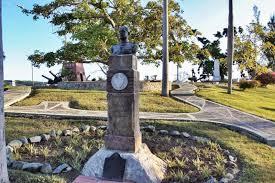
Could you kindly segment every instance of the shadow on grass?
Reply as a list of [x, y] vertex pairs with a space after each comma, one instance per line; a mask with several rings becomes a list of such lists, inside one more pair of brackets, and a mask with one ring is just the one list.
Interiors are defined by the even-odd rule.
[[[245, 90], [235, 87], [233, 87], [232, 90], [235, 91], [243, 91]], [[219, 88], [227, 90], [229, 88], [226, 86], [218, 86]]]
[[260, 107], [261, 109], [268, 110], [274, 112], [275, 112], [275, 108], [264, 107]]

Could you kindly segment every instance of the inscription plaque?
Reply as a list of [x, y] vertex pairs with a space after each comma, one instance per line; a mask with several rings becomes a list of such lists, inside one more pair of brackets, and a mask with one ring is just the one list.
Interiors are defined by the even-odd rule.
[[103, 171], [103, 178], [107, 179], [108, 180], [119, 181], [123, 181], [123, 178], [125, 170], [126, 159], [124, 159], [118, 154], [120, 153], [114, 153], [113, 155], [108, 158], [105, 159]]

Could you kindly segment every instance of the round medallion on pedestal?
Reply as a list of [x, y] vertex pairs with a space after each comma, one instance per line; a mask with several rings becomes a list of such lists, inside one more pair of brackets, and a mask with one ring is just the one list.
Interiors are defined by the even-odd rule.
[[122, 73], [117, 73], [113, 75], [111, 81], [112, 87], [116, 90], [122, 90], [126, 88], [128, 84], [128, 79], [126, 75]]

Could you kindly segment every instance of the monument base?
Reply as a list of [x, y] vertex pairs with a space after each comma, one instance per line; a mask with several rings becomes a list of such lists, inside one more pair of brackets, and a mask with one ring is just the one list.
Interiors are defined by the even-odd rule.
[[139, 149], [136, 153], [127, 152], [114, 150], [109, 150], [105, 148], [100, 149], [99, 151], [92, 156], [84, 166], [82, 173], [83, 175], [97, 177], [101, 178], [103, 175], [103, 170], [105, 159], [111, 157], [115, 152], [119, 153], [122, 158], [126, 160], [125, 170], [124, 174], [123, 181], [132, 181], [138, 183], [160, 183], [165, 176], [166, 168], [166, 163], [162, 160], [156, 156], [152, 154], [146, 144], [142, 144]]
[[221, 81], [221, 77], [219, 76], [214, 76], [212, 80], [212, 81], [217, 82]]

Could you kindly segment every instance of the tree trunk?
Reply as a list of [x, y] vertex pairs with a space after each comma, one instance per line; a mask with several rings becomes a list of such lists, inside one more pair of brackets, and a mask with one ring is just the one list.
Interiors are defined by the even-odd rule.
[[228, 89], [227, 93], [230, 94], [232, 93], [232, 67], [233, 63], [234, 47], [234, 37], [233, 20], [233, 0], [229, 0], [229, 9], [228, 26], [228, 31], [227, 36], [228, 34], [227, 50], [228, 54], [227, 52], [228, 71]]
[[3, 90], [4, 92], [3, 73], [3, 64], [4, 56], [3, 52], [2, 33], [2, 0], [0, 0], [0, 183], [8, 183], [9, 181], [8, 177], [7, 164], [6, 149], [5, 134], [5, 130], [4, 111], [4, 95]]
[[161, 95], [167, 97], [169, 96], [168, 81], [169, 83], [168, 72], [169, 52], [168, 45], [168, 25], [168, 0], [163, 0], [163, 31], [162, 35], [163, 39], [163, 55], [162, 57], [163, 61], [163, 65], [162, 82], [162, 91]]

